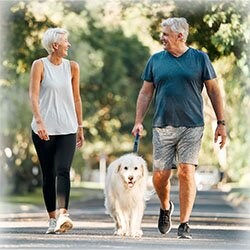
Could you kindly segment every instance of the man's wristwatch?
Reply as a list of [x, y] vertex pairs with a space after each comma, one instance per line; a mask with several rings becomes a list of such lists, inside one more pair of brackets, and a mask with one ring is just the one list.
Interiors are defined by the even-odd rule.
[[225, 126], [226, 125], [225, 120], [218, 120], [217, 123], [217, 125], [224, 125]]

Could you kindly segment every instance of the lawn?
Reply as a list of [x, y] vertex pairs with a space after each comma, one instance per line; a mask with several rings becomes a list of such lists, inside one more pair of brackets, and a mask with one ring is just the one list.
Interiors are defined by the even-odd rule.
[[[45, 203], [43, 202], [42, 189], [40, 188], [36, 188], [34, 192], [20, 195], [16, 195], [14, 194], [10, 195], [6, 195], [2, 197], [1, 196], [1, 201], [4, 202], [10, 203], [25, 204], [42, 205]], [[82, 200], [91, 199], [96, 197], [100, 197], [103, 192], [102, 187], [98, 186], [94, 186], [89, 184], [84, 184], [80, 186], [76, 186], [72, 185], [70, 197], [70, 201]]]

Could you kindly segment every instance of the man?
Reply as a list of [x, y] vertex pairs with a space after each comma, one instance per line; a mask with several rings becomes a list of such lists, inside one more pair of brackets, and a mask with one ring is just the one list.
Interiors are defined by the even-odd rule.
[[174, 209], [174, 205], [170, 198], [170, 178], [173, 162], [177, 161], [178, 165], [179, 190], [180, 210], [180, 224], [178, 228], [178, 238], [192, 239], [189, 225], [189, 221], [196, 195], [195, 175], [195, 169], [198, 164], [198, 158], [204, 126], [203, 111], [203, 104], [201, 94], [204, 84], [212, 104], [217, 120], [217, 126], [214, 137], [216, 143], [219, 136], [221, 149], [226, 141], [226, 134], [223, 105], [223, 101], [216, 80], [216, 74], [207, 54], [201, 51], [188, 47], [186, 43], [189, 30], [189, 26], [185, 18], [168, 18], [162, 22], [162, 34], [160, 38], [163, 45], [164, 50], [153, 55], [149, 59], [142, 75], [144, 81], [137, 100], [136, 116], [134, 127], [132, 131], [133, 136], [137, 133], [142, 134], [143, 128], [142, 122], [152, 99], [154, 95], [155, 112], [153, 119], [153, 184], [160, 201], [160, 213], [158, 223], [158, 229], [163, 234], [168, 233], [171, 229], [171, 216]]

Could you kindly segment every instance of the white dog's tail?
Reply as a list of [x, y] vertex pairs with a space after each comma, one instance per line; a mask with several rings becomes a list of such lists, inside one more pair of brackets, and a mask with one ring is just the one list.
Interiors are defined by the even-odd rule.
[[156, 193], [154, 189], [150, 189], [152, 190], [148, 190], [145, 192], [144, 199], [145, 201], [149, 201], [155, 193]]

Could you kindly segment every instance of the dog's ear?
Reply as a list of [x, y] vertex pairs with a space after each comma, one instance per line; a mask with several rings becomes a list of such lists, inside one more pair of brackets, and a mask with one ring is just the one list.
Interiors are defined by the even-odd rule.
[[116, 172], [118, 173], [120, 171], [121, 165], [120, 163], [119, 165], [118, 165], [116, 170], [118, 170]]
[[144, 165], [142, 164], [141, 166], [142, 176], [144, 176]]
[[143, 160], [141, 167], [142, 169], [142, 176], [146, 175], [147, 173], [147, 165], [145, 161]]

